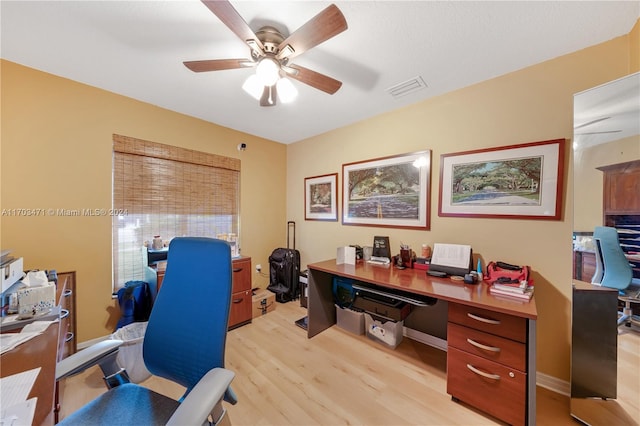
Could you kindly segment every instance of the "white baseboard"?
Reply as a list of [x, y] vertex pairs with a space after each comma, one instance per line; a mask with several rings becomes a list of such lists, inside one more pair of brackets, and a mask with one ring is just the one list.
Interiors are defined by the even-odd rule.
[[555, 377], [538, 372], [536, 375], [536, 384], [539, 386], [560, 394], [566, 396], [570, 396], [570, 383]]
[[436, 348], [447, 352], [447, 341], [428, 334], [422, 332], [411, 328], [403, 327], [403, 336], [410, 338], [419, 342]]
[[[536, 385], [547, 389], [565, 396], [570, 396], [570, 383], [552, 376], [538, 372], [536, 374]], [[410, 338], [419, 342], [447, 352], [447, 341], [410, 328], [404, 327], [403, 334], [405, 337]]]

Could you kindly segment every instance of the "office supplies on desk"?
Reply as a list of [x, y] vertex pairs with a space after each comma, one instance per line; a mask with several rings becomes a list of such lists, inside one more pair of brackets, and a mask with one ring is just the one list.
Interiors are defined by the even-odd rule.
[[5, 256], [5, 259], [0, 266], [1, 289], [0, 293], [3, 293], [24, 276], [23, 268], [23, 258], [12, 258]]
[[470, 245], [449, 244], [435, 243], [429, 267], [429, 272], [443, 272], [450, 275], [463, 276], [471, 271], [472, 267], [472, 249]]
[[384, 257], [390, 261], [391, 257], [390, 247], [389, 242], [389, 237], [385, 236], [375, 236], [373, 241], [372, 260], [380, 260]]
[[367, 263], [377, 265], [387, 266], [390, 265], [390, 261], [388, 258], [382, 257], [372, 256], [370, 260], [367, 261]]
[[356, 248], [352, 246], [345, 246], [343, 247], [338, 247], [337, 249], [336, 264], [346, 264], [355, 265], [356, 261]]

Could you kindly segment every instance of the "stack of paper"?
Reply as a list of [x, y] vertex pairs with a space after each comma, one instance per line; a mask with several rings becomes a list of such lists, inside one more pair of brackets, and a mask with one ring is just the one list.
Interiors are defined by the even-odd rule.
[[0, 419], [0, 424], [5, 425], [28, 425], [32, 424], [36, 406], [37, 398], [26, 399], [30, 392], [41, 369], [37, 368], [31, 370], [5, 377], [0, 379]]
[[525, 282], [523, 283], [499, 283], [493, 283], [490, 288], [490, 293], [496, 295], [509, 297], [528, 301], [533, 296], [534, 288], [533, 284]]

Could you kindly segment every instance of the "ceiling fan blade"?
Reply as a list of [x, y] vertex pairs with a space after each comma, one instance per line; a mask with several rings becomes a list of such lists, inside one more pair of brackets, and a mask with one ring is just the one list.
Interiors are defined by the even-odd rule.
[[577, 129], [579, 129], [593, 124], [612, 118], [610, 117], [603, 117], [578, 125], [574, 126], [574, 130]]
[[601, 131], [591, 132], [577, 133], [574, 134], [578, 135], [593, 135], [602, 134], [619, 133], [623, 131], [621, 130], [613, 130], [611, 131]]
[[275, 84], [272, 86], [264, 86], [263, 94], [260, 100], [260, 106], [268, 107], [271, 106], [275, 106], [277, 97], [276, 88]]
[[249, 59], [246, 59], [229, 59], [209, 60], [187, 61], [183, 62], [186, 67], [195, 72], [203, 72], [224, 70], [250, 67], [256, 64]]
[[292, 78], [329, 94], [333, 94], [339, 90], [343, 83], [323, 74], [317, 72], [300, 66], [292, 64], [281, 68], [286, 72], [288, 76]]
[[316, 46], [342, 32], [348, 28], [346, 20], [344, 16], [337, 6], [333, 4], [326, 8], [285, 39], [279, 46], [278, 59], [286, 58], [290, 59]]
[[222, 22], [244, 42], [248, 44], [251, 49], [262, 55], [264, 54], [264, 46], [246, 22], [231, 4], [226, 0], [201, 0]]

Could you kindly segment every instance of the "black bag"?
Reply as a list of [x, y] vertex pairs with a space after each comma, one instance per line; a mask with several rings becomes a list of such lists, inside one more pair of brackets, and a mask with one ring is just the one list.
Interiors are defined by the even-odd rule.
[[[295, 249], [295, 222], [291, 221], [287, 223], [287, 248], [276, 248], [269, 257], [270, 277], [269, 284], [267, 289], [275, 294], [276, 301], [282, 303], [298, 299], [299, 295], [300, 257], [299, 251]], [[293, 228], [293, 248], [289, 248], [289, 230]]]

